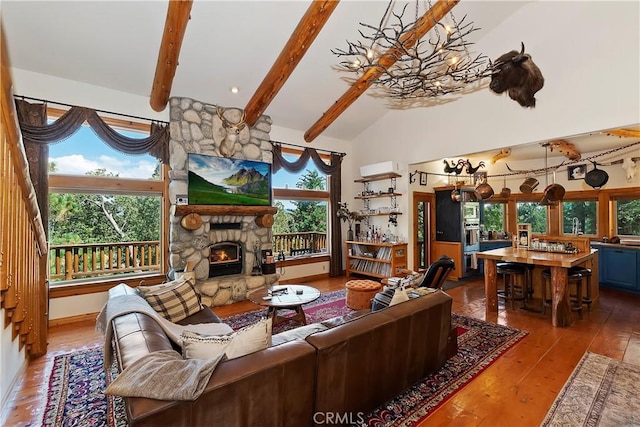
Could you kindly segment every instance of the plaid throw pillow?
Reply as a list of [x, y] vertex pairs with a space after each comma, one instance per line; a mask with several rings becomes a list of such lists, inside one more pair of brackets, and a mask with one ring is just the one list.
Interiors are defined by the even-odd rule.
[[174, 323], [198, 312], [202, 309], [199, 296], [189, 282], [185, 281], [184, 283], [176, 287], [160, 290], [155, 293], [148, 293], [144, 294], [144, 298], [152, 308], [168, 320]]

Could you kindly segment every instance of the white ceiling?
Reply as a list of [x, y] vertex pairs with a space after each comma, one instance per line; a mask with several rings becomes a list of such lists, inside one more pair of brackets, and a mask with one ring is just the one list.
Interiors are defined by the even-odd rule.
[[[3, 25], [13, 67], [148, 97], [151, 90], [167, 9], [167, 1], [5, 1], [1, 4]], [[183, 43], [171, 94], [230, 107], [244, 108], [275, 60], [310, 3], [305, 1], [216, 1], [195, 0]], [[276, 125], [305, 132], [347, 89], [346, 74], [334, 69], [339, 60], [329, 49], [346, 47], [346, 39], [353, 40], [358, 37], [359, 22], [377, 24], [388, 2], [342, 0], [300, 63], [266, 111]], [[490, 46], [483, 44], [483, 37], [528, 2], [522, 1], [463, 1], [452, 10], [459, 21], [465, 15], [481, 29], [471, 36], [478, 49], [492, 58], [518, 46]], [[353, 139], [388, 111], [385, 101], [365, 94], [343, 113], [322, 135], [347, 140]], [[598, 144], [620, 143], [618, 138], [603, 138]], [[237, 85], [241, 92], [234, 95], [228, 89]], [[25, 89], [19, 95], [39, 97]], [[600, 147], [589, 143], [590, 151]]]
[[[143, 96], [150, 95], [167, 9], [167, 1], [2, 1], [3, 22], [13, 67], [55, 76]], [[173, 96], [183, 96], [228, 107], [244, 108], [266, 74], [310, 4], [306, 1], [211, 1], [195, 0], [187, 27], [171, 92]], [[333, 68], [340, 60], [329, 51], [333, 48], [346, 48], [346, 39], [355, 40], [358, 36], [359, 22], [376, 24], [386, 9], [387, 1], [343, 1], [337, 7], [304, 57], [266, 112], [278, 126], [305, 131], [347, 90], [348, 84], [342, 79], [349, 75]], [[388, 111], [384, 101], [365, 94], [325, 131], [325, 135], [350, 141]], [[453, 11], [459, 21], [467, 12], [481, 30], [473, 34], [476, 41], [525, 2], [467, 2], [456, 5]], [[237, 85], [242, 91], [235, 96], [228, 90]], [[35, 98], [39, 94], [21, 93]]]

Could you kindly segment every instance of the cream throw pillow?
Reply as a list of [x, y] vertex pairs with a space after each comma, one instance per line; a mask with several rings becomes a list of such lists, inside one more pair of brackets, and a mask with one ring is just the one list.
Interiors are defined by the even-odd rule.
[[182, 340], [183, 356], [186, 359], [196, 358], [201, 359], [216, 358], [220, 353], [225, 353], [228, 359], [232, 359], [267, 348], [271, 345], [272, 322], [270, 318], [266, 318], [254, 324], [245, 327], [229, 335], [207, 335], [189, 331], [184, 331], [181, 336]]
[[389, 306], [392, 306], [409, 300], [409, 296], [408, 296], [406, 291], [404, 287], [399, 287], [397, 288], [396, 288], [393, 296], [390, 302]]

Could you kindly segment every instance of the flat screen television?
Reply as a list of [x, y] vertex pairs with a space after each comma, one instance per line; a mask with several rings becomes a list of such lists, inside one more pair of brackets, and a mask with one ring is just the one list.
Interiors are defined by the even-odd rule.
[[259, 161], [228, 158], [188, 153], [188, 204], [193, 205], [229, 205], [252, 206], [271, 206], [271, 164]]

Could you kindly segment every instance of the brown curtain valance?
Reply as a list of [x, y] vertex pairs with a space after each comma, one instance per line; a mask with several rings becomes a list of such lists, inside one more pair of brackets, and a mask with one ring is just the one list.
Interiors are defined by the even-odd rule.
[[315, 149], [308, 147], [303, 150], [299, 158], [292, 162], [287, 161], [283, 156], [280, 144], [272, 141], [273, 151], [273, 160], [272, 169], [274, 173], [281, 169], [291, 172], [298, 172], [304, 169], [309, 159], [311, 159], [316, 167], [324, 173], [329, 176], [330, 204], [330, 229], [332, 232], [330, 237], [331, 247], [331, 254], [329, 275], [333, 277], [342, 275], [342, 240], [340, 219], [337, 215], [338, 204], [341, 200], [341, 169], [342, 155], [338, 153], [331, 153], [331, 160], [329, 165], [325, 163]]
[[64, 140], [76, 132], [82, 125], [86, 121], [94, 131], [106, 144], [115, 149], [128, 154], [141, 154], [148, 153], [155, 157], [163, 163], [168, 164], [169, 158], [169, 130], [168, 125], [152, 123], [150, 137], [141, 139], [124, 136], [113, 129], [100, 118], [95, 110], [84, 107], [73, 106], [62, 116], [52, 123], [38, 126], [31, 124], [32, 121], [28, 119], [29, 111], [33, 111], [32, 104], [20, 99], [16, 99], [20, 127], [24, 138], [38, 144], [48, 144]]

